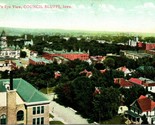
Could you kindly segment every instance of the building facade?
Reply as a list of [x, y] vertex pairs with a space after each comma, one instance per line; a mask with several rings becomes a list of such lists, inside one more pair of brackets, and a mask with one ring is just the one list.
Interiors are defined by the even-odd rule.
[[1, 79], [0, 82], [0, 100], [1, 98], [0, 105], [0, 124], [18, 124], [22, 125], [27, 124], [49, 124], [49, 103], [50, 103], [46, 96], [33, 87], [33, 86], [24, 80], [20, 78], [18, 78], [12, 80], [12, 86], [11, 84], [11, 80], [8, 79]]
[[53, 60], [53, 58], [59, 56], [60, 58], [60, 56], [70, 60], [76, 60], [74, 59], [84, 60], [82, 61], [87, 60], [89, 59], [89, 52], [87, 53], [82, 52], [78, 51], [79, 52], [75, 51], [77, 52], [73, 51], [69, 52], [65, 51], [46, 51], [43, 53], [43, 57], [50, 60]]
[[2, 31], [0, 43], [0, 57], [7, 58], [16, 58], [16, 59], [20, 57], [20, 47], [18, 46], [13, 46], [15, 45], [9, 46], [8, 47], [7, 40], [7, 39], [5, 31]]

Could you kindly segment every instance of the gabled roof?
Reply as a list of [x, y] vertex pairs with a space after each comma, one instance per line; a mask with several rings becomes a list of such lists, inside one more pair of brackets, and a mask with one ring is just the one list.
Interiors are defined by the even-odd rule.
[[130, 78], [129, 81], [136, 84], [141, 85], [142, 85], [143, 81], [137, 78]]
[[[42, 93], [35, 88], [29, 83], [21, 78], [15, 78], [17, 79], [13, 79], [13, 89], [17, 89], [16, 90], [19, 95], [23, 100], [24, 102], [29, 103], [36, 102], [49, 101], [47, 97]], [[5, 89], [4, 83], [9, 83], [9, 79], [1, 79], [0, 82], [0, 92], [6, 92], [6, 87]]]
[[155, 108], [155, 102], [148, 98], [148, 97], [141, 95], [137, 100], [138, 103], [142, 111], [142, 112], [151, 111]]

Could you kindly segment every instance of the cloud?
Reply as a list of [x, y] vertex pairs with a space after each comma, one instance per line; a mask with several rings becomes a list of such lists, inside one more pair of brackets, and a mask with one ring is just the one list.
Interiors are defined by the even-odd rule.
[[123, 9], [125, 8], [117, 8], [114, 6], [110, 4], [102, 4], [101, 3], [100, 8], [103, 12], [110, 13], [116, 13], [123, 14], [125, 10]]

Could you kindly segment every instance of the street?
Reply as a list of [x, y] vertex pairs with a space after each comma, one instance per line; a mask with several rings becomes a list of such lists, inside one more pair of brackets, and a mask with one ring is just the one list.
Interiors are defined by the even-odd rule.
[[50, 113], [54, 116], [53, 120], [57, 121], [61, 121], [65, 124], [90, 124], [86, 121], [88, 120], [83, 118], [79, 115], [75, 113], [77, 112], [71, 108], [67, 107], [65, 107], [59, 104], [54, 101], [53, 102], [53, 97], [54, 97], [52, 94], [47, 97], [49, 97], [51, 101], [49, 109], [50, 109]]

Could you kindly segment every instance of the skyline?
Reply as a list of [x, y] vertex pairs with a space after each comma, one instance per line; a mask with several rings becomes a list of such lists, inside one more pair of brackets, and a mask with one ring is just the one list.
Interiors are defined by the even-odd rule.
[[[69, 0], [40, 0], [36, 1], [36, 0], [23, 1], [17, 0], [13, 1], [9, 0], [5, 1], [6, 0], [1, 0], [0, 5], [0, 16], [2, 17], [0, 20], [0, 27], [28, 28], [40, 28], [55, 29], [76, 30], [99, 31], [108, 31], [131, 32], [142, 32], [155, 33], [155, 13], [153, 13], [155, 10], [155, 0], [132, 0], [128, 1], [120, 0], [84, 0], [86, 1], [78, 0], [73, 1]], [[67, 8], [63, 8], [63, 6], [67, 6]], [[47, 7], [54, 7], [55, 8], [49, 8]], [[31, 6], [33, 8], [27, 8]]]

